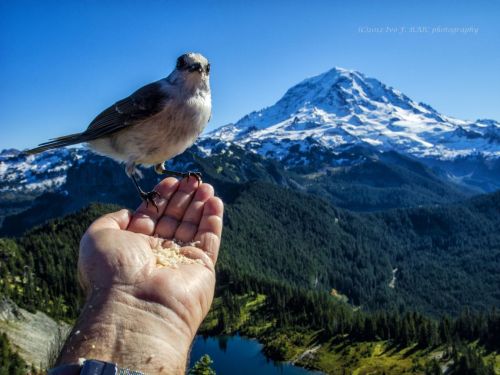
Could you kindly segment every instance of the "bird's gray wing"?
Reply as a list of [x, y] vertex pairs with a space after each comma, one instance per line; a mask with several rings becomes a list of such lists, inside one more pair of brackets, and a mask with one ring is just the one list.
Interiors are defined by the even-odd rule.
[[96, 139], [103, 136], [108, 135], [144, 120], [156, 114], [162, 110], [166, 101], [168, 100], [168, 96], [164, 90], [162, 90], [162, 86], [160, 82], [154, 82], [141, 88], [128, 97], [119, 101], [99, 114], [90, 124], [86, 131], [80, 134], [88, 140]]
[[50, 149], [57, 148], [90, 141], [116, 132], [135, 124], [152, 116], [161, 111], [165, 103], [169, 98], [167, 93], [163, 90], [161, 81], [157, 81], [140, 88], [128, 97], [117, 102], [102, 112], [92, 121], [87, 129], [83, 132], [56, 138], [44, 143], [33, 149], [25, 151], [30, 154], [35, 154]]

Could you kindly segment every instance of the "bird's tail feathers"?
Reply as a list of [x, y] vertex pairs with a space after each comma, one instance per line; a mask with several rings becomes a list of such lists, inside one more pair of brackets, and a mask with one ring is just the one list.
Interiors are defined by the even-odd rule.
[[40, 153], [47, 150], [63, 147], [80, 143], [86, 141], [82, 136], [82, 132], [60, 137], [52, 139], [47, 142], [41, 144], [37, 147], [24, 151], [24, 153], [31, 155]]

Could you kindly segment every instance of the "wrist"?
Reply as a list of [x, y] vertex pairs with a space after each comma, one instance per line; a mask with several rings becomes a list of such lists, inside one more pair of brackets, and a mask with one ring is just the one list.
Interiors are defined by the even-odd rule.
[[120, 366], [153, 374], [179, 374], [184, 373], [188, 354], [194, 335], [189, 326], [175, 313], [162, 305], [138, 299], [131, 294], [121, 290], [95, 290], [88, 299], [76, 324], [67, 340], [58, 360], [58, 364], [76, 363], [81, 358], [92, 358], [116, 363]]

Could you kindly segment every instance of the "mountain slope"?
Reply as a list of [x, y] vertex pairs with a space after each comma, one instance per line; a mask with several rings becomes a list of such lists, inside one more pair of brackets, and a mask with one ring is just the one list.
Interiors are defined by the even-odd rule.
[[26, 199], [44, 192], [53, 190], [59, 187], [65, 182], [67, 170], [85, 156], [86, 152], [80, 149], [65, 149], [53, 150], [36, 155], [26, 155], [19, 151], [14, 149], [4, 150], [0, 153], [0, 201], [19, 200]]
[[[305, 174], [303, 185], [307, 192], [326, 198], [336, 206], [357, 211], [370, 211], [448, 203], [464, 199], [473, 193], [471, 191], [442, 179], [433, 171], [414, 159], [402, 155], [392, 151], [381, 153], [376, 151], [366, 155], [363, 161], [355, 164], [337, 167], [328, 167], [316, 172]], [[307, 168], [301, 168], [304, 172]], [[359, 158], [360, 151], [357, 152]]]
[[[61, 345], [69, 333], [70, 329], [69, 324], [62, 322], [57, 322], [41, 312], [32, 313], [24, 309], [20, 308], [10, 301], [4, 299], [0, 301], [0, 332], [6, 333], [7, 337], [18, 354], [29, 364], [40, 370], [50, 368], [59, 350]], [[12, 375], [13, 371], [4, 373]], [[24, 370], [21, 374], [27, 374]], [[35, 375], [31, 371], [30, 374]]]
[[342, 158], [340, 154], [361, 148], [373, 147], [380, 151], [394, 151], [417, 158], [428, 165], [439, 169], [441, 176], [462, 185], [488, 192], [500, 189], [500, 123], [493, 120], [466, 121], [443, 115], [427, 104], [417, 103], [400, 92], [373, 78], [367, 77], [361, 73], [340, 68], [334, 68], [327, 72], [305, 80], [289, 89], [281, 99], [272, 106], [248, 114], [234, 124], [227, 125], [208, 133], [200, 143], [207, 150], [219, 143], [235, 143], [264, 156], [280, 160], [289, 168], [303, 167], [317, 167], [318, 161], [322, 162], [322, 166], [340, 166], [356, 162], [355, 158]]
[[[350, 165], [309, 170], [305, 168], [292, 171], [285, 169], [281, 163], [245, 150], [235, 144], [213, 149], [211, 155], [206, 157], [197, 146], [170, 162], [170, 168], [174, 170], [197, 170], [203, 173], [203, 180], [214, 185], [219, 195], [229, 202], [240, 184], [251, 181], [266, 182], [324, 198], [340, 207], [360, 211], [370, 211], [402, 207], [414, 207], [419, 205], [442, 204], [464, 199], [472, 192], [462, 189], [457, 185], [442, 180], [431, 170], [413, 159], [391, 152], [381, 153], [372, 149], [360, 149], [351, 154], [343, 153], [344, 158], [355, 158], [359, 161]], [[85, 150], [73, 150], [78, 157], [76, 162], [62, 150], [59, 160], [50, 168], [56, 169], [64, 167], [63, 183], [28, 202], [26, 197], [31, 195], [29, 191], [23, 191], [23, 180], [28, 172], [18, 171], [10, 167], [10, 181], [19, 181], [17, 191], [11, 191], [11, 200], [4, 199], [0, 205], [6, 217], [0, 229], [0, 235], [19, 235], [27, 229], [46, 220], [79, 210], [93, 202], [113, 203], [131, 207], [139, 203], [138, 195], [120, 165], [109, 159], [95, 155]], [[146, 170], [144, 180], [140, 183], [149, 189], [158, 182], [160, 177], [150, 170]], [[57, 150], [51, 158], [56, 160]], [[43, 160], [43, 154], [38, 156]]]
[[[225, 227], [219, 266], [234, 273], [249, 274], [263, 278], [277, 280], [310, 289], [328, 290], [335, 289], [352, 303], [365, 309], [392, 308], [418, 310], [433, 314], [458, 313], [465, 305], [480, 311], [500, 304], [499, 284], [500, 235], [496, 229], [500, 226], [500, 193], [479, 197], [460, 204], [359, 214], [335, 208], [325, 201], [268, 183], [249, 182], [235, 187], [230, 198], [226, 199]], [[55, 304], [41, 304], [52, 314], [60, 314], [60, 310], [76, 312], [78, 298], [76, 278], [72, 271], [76, 266], [76, 251], [79, 239], [89, 221], [108, 207], [92, 208], [31, 230], [14, 242], [6, 240], [0, 243], [2, 251], [28, 252], [31, 264], [40, 268], [36, 273], [48, 287], [43, 288], [41, 298], [62, 299]], [[29, 294], [22, 294], [13, 300], [37, 301]], [[23, 264], [7, 268], [23, 272]], [[55, 267], [59, 272], [49, 271]]]
[[225, 140], [247, 145], [263, 154], [272, 154], [279, 157], [286, 151], [290, 144], [310, 138], [325, 146], [340, 149], [349, 145], [366, 143], [377, 147], [382, 150], [394, 150], [419, 157], [432, 157], [445, 160], [478, 153], [495, 158], [500, 157], [500, 123], [490, 120], [464, 121], [442, 115], [428, 105], [415, 102], [400, 92], [387, 86], [376, 79], [366, 77], [361, 73], [338, 68], [334, 68], [326, 73], [307, 79], [289, 89], [279, 101], [272, 106], [245, 116], [235, 124], [228, 125], [214, 131], [208, 135]]
[[[333, 288], [348, 296], [353, 304], [370, 308], [409, 307], [430, 313], [458, 312], [465, 306], [480, 310], [488, 306], [498, 306], [500, 298], [497, 288], [500, 283], [500, 276], [495, 270], [499, 268], [500, 240], [497, 229], [500, 225], [500, 193], [479, 197], [463, 203], [432, 207], [393, 210], [372, 214], [358, 214], [334, 208], [323, 201], [268, 185], [252, 184], [245, 187], [228, 209], [226, 231], [221, 254], [222, 263], [242, 272], [259, 273], [309, 287], [319, 286], [329, 290]], [[394, 288], [389, 285], [396, 268]]]

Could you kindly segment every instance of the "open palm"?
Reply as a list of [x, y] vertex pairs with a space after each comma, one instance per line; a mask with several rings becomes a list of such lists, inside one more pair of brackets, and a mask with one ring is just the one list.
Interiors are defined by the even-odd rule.
[[[93, 290], [117, 289], [144, 301], [159, 304], [169, 309], [187, 324], [191, 331], [195, 333], [210, 306], [213, 298], [215, 282], [214, 266], [217, 259], [222, 228], [223, 205], [220, 199], [214, 196], [213, 187], [208, 184], [199, 184], [194, 178], [179, 180], [172, 178], [165, 178], [155, 189], [161, 197], [156, 200], [158, 211], [151, 205], [142, 204], [135, 213], [123, 210], [106, 215], [98, 219], [89, 227], [80, 244], [79, 271], [81, 283], [90, 295]], [[202, 261], [189, 264], [179, 264], [177, 268], [157, 268], [155, 255], [152, 250], [159, 247], [170, 247], [170, 240], [186, 244], [194, 242], [196, 244], [183, 246], [180, 251], [189, 258]]]

